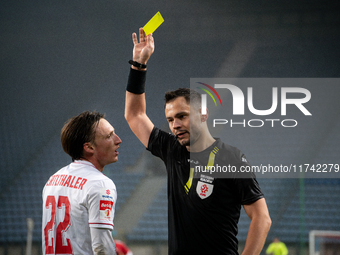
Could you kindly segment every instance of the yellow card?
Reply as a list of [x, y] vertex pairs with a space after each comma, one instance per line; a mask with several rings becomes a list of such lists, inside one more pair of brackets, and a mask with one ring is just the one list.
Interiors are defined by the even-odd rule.
[[150, 35], [149, 34], [154, 32], [164, 21], [163, 17], [161, 16], [160, 12], [157, 12], [147, 23], [143, 28], [144, 31], [146, 35]]

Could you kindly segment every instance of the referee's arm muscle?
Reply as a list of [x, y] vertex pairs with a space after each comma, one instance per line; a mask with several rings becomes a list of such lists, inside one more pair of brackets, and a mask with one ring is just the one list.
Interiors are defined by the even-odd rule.
[[271, 225], [271, 221], [268, 210], [267, 205], [264, 198], [262, 198], [253, 203], [248, 205], [244, 205], [244, 209], [251, 221], [247, 237], [246, 242], [242, 255], [251, 254], [260, 254], [265, 242], [268, 233]]
[[126, 91], [125, 110], [125, 118], [129, 124], [130, 128], [137, 137], [142, 143], [147, 148], [150, 135], [153, 129], [154, 125], [146, 114], [146, 110], [145, 93], [141, 94], [136, 94]]

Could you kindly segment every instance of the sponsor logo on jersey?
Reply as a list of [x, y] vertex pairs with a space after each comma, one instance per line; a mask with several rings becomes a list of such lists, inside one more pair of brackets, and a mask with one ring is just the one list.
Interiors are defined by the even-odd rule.
[[201, 174], [200, 179], [200, 181], [202, 181], [206, 183], [211, 183], [209, 184], [213, 183], [214, 179], [213, 177]]
[[111, 210], [113, 205], [113, 202], [112, 201], [100, 200], [100, 210], [104, 210], [109, 209]]
[[102, 198], [107, 199], [113, 200], [113, 197], [112, 196], [102, 195]]
[[214, 186], [214, 185], [206, 183], [199, 181], [198, 181], [196, 189], [196, 191], [198, 195], [201, 199], [204, 199], [208, 197], [212, 194]]
[[102, 188], [100, 194], [101, 194], [101, 198], [107, 200], [113, 201], [114, 199], [112, 195], [114, 194], [114, 190], [111, 190], [107, 188]]
[[191, 159], [187, 159], [188, 162], [194, 164], [199, 164], [199, 161]]
[[112, 212], [108, 209], [106, 209], [104, 213], [106, 217], [110, 217], [111, 213]]
[[112, 220], [112, 214], [113, 202], [111, 201], [104, 200], [100, 200], [100, 220]]

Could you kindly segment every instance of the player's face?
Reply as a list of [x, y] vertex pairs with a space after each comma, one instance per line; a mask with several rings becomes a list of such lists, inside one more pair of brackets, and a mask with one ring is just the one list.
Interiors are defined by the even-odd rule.
[[170, 130], [174, 134], [181, 145], [186, 146], [190, 146], [190, 144], [194, 144], [199, 137], [200, 133], [198, 126], [196, 124], [196, 120], [199, 116], [198, 111], [190, 112], [190, 104], [187, 103], [184, 97], [179, 97], [171, 101], [166, 104], [165, 111], [166, 118], [169, 124]]
[[117, 149], [119, 148], [119, 144], [122, 142], [119, 137], [115, 134], [114, 129], [108, 121], [102, 118], [99, 122], [96, 131], [95, 138], [93, 147], [94, 149], [94, 155], [99, 164], [103, 167], [118, 160], [118, 153]]

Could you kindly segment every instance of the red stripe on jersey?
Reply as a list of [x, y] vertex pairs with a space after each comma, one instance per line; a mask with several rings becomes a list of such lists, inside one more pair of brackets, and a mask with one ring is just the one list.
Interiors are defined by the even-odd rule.
[[115, 224], [103, 223], [88, 223], [90, 224], [103, 225], [108, 225], [113, 227], [114, 225]]

